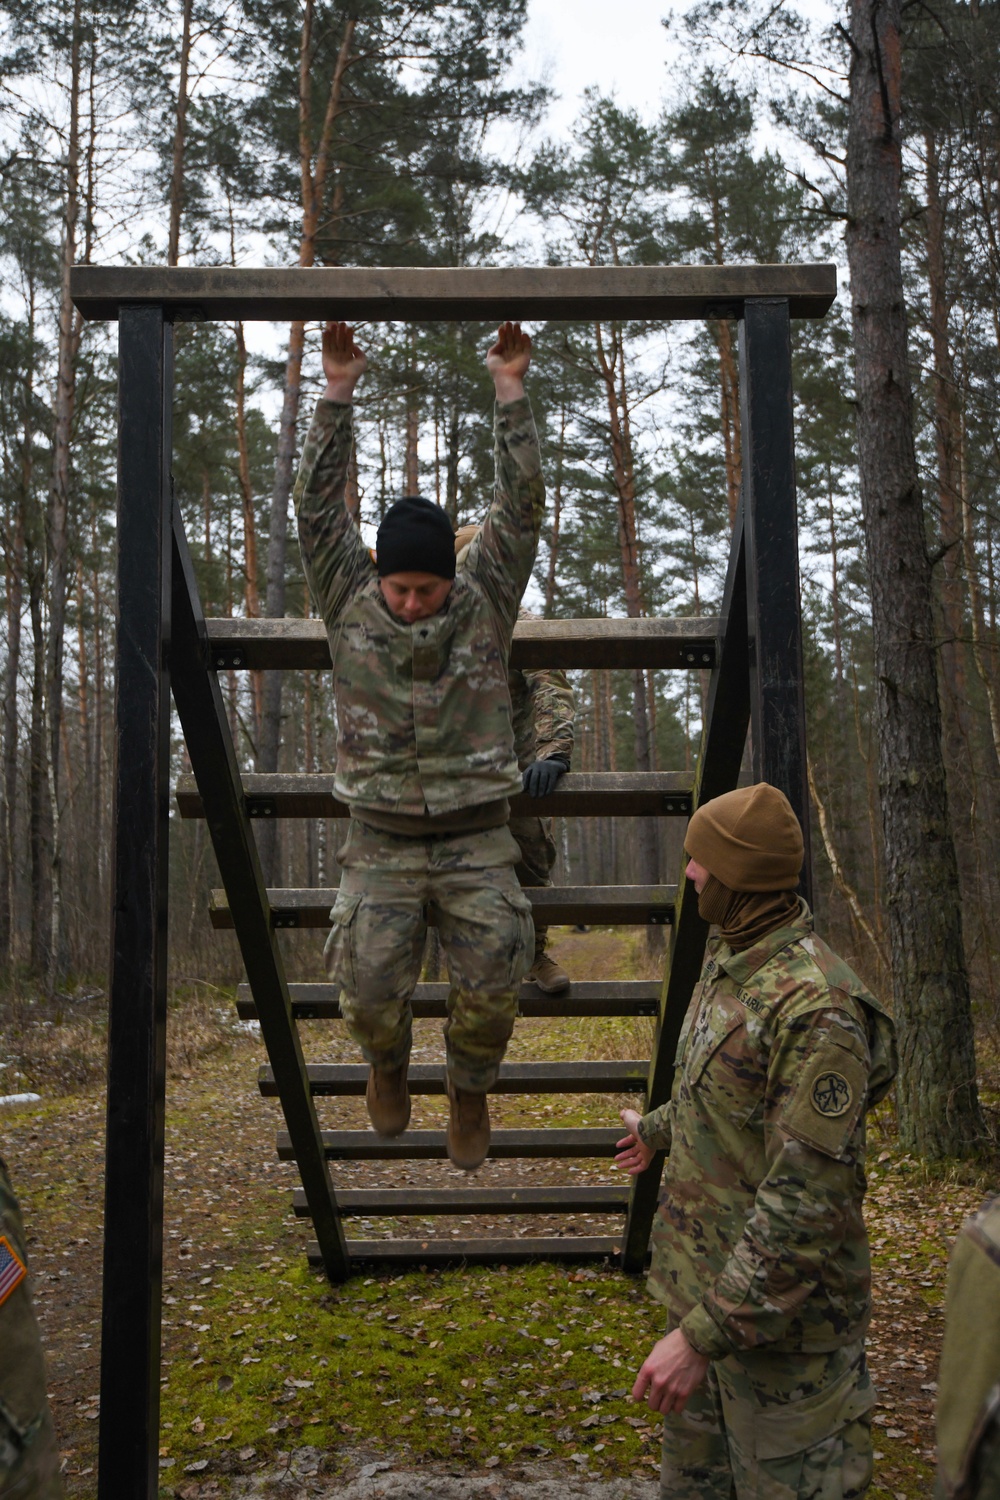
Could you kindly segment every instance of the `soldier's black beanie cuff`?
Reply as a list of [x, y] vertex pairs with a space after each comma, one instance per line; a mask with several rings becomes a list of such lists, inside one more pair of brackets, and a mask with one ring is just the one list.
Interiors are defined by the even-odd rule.
[[379, 577], [408, 572], [426, 573], [445, 579], [453, 579], [456, 574], [454, 531], [444, 511], [437, 505], [422, 496], [407, 496], [393, 504], [387, 511], [377, 533], [376, 546], [376, 564]]

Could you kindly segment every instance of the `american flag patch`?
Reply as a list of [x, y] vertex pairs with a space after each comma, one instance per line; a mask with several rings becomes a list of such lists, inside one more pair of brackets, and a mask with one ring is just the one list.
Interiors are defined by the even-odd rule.
[[0, 1236], [0, 1306], [26, 1276], [26, 1267], [4, 1236]]

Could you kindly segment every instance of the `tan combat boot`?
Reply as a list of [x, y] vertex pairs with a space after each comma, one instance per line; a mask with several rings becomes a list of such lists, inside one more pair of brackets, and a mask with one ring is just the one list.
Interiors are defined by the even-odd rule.
[[547, 928], [535, 928], [535, 952], [533, 964], [526, 976], [527, 981], [535, 983], [544, 994], [558, 994], [570, 989], [570, 979], [564, 970], [546, 952]]
[[366, 1091], [366, 1103], [370, 1119], [376, 1131], [383, 1136], [394, 1137], [404, 1132], [410, 1119], [411, 1106], [407, 1081], [408, 1061], [394, 1068], [371, 1065]]
[[476, 1170], [486, 1157], [490, 1143], [490, 1121], [486, 1094], [463, 1090], [454, 1085], [449, 1075], [447, 1082], [450, 1112], [447, 1134], [447, 1153], [453, 1165], [470, 1172]]

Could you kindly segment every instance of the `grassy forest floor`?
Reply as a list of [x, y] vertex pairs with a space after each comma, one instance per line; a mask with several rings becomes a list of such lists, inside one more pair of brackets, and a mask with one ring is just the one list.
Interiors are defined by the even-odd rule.
[[[202, 989], [178, 997], [170, 1013], [160, 1473], [162, 1496], [317, 1495], [418, 1496], [417, 1473], [428, 1495], [646, 1500], [656, 1495], [660, 1423], [628, 1398], [636, 1369], [660, 1331], [661, 1315], [638, 1281], [608, 1270], [547, 1265], [361, 1276], [336, 1289], [307, 1267], [304, 1248], [312, 1229], [289, 1213], [295, 1169], [274, 1160], [280, 1108], [257, 1093], [256, 1068], [265, 1057], [259, 1035], [236, 1020], [231, 996]], [[69, 1496], [94, 1493], [99, 1379], [104, 1029], [99, 1000], [81, 1000], [47, 1022], [9, 998], [3, 1020], [2, 1093], [34, 1088], [43, 1102], [0, 1114], [0, 1151], [8, 1160], [27, 1222], [36, 1302], [49, 1361], [49, 1384]], [[868, 1351], [877, 1388], [875, 1496], [928, 1496], [932, 1480], [934, 1390], [948, 1249], [961, 1223], [991, 1185], [965, 1169], [929, 1172], [897, 1150], [888, 1112], [874, 1124], [867, 1214], [875, 1267], [875, 1311]], [[511, 1057], [648, 1056], [649, 1022], [520, 1021]], [[557, 933], [554, 950], [577, 977], [642, 977], [644, 956], [635, 934]], [[611, 1125], [624, 1098], [564, 1097], [494, 1099], [493, 1124]], [[452, 1181], [450, 1163], [334, 1167], [337, 1185]], [[301, 1027], [309, 1060], [356, 1060], [338, 1025], [313, 1022]], [[563, 1164], [486, 1162], [481, 1182], [566, 1180]], [[321, 1124], [364, 1127], [364, 1103], [360, 1100], [318, 1100]], [[416, 1026], [415, 1061], [442, 1057], [439, 1022]], [[442, 1126], [442, 1099], [415, 1098], [413, 1126]], [[533, 1217], [503, 1223], [499, 1233], [555, 1233], [560, 1225]], [[414, 1233], [397, 1221], [353, 1222], [348, 1234]], [[568, 1169], [592, 1180], [617, 1180], [610, 1163], [581, 1163]], [[475, 1234], [467, 1221], [423, 1221], [434, 1234]], [[614, 1232], [620, 1220], [578, 1220], [577, 1233]], [[983, 1079], [994, 1100], [1000, 1077]]]

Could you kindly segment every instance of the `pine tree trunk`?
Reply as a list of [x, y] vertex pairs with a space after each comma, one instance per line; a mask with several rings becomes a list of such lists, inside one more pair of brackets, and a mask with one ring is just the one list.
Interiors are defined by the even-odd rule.
[[861, 492], [872, 599], [880, 797], [885, 853], [885, 887], [896, 1018], [900, 1037], [899, 1116], [903, 1148], [931, 1158], [968, 1155], [978, 1149], [982, 1136], [956, 858], [949, 817], [942, 747], [930, 567], [916, 464], [900, 251], [900, 0], [851, 0], [850, 15], [851, 64], [847, 163], [848, 209], [847, 245], [851, 277]]
[[[3, 705], [3, 771], [0, 791], [3, 823], [0, 833], [0, 965], [6, 966], [13, 956], [13, 924], [15, 905], [15, 871], [17, 822], [18, 718], [17, 690], [20, 661], [21, 623], [25, 553], [24, 500], [19, 494], [16, 498], [9, 554], [6, 560], [7, 647], [4, 674]], [[30, 484], [30, 421], [26, 421], [23, 466], [26, 484]]]
[[193, 0], [184, 0], [178, 90], [172, 160], [167, 262], [168, 266], [178, 265], [180, 228], [183, 207], [184, 163], [188, 101], [188, 85], [191, 43], [191, 27]]
[[29, 602], [33, 647], [28, 783], [30, 893], [31, 897], [30, 928], [30, 965], [36, 975], [48, 974], [52, 926], [52, 881], [50, 809], [48, 787], [45, 706], [45, 644], [42, 617], [43, 582], [41, 565], [35, 555], [29, 569]]
[[[627, 614], [630, 618], [644, 615], [635, 504], [635, 473], [630, 428], [630, 408], [625, 380], [623, 340], [620, 325], [615, 321], [610, 327], [610, 340], [606, 341], [602, 324], [595, 325], [595, 339], [599, 367], [604, 381], [608, 413], [612, 471], [618, 502], [618, 537]], [[640, 668], [633, 672], [633, 716], [636, 771], [651, 771], [649, 716], [645, 676]], [[635, 830], [639, 881], [650, 886], [657, 883], [659, 864], [656, 820], [642, 819]], [[652, 926], [646, 929], [649, 952], [662, 951], [663, 937], [661, 930]]]
[[[303, 215], [298, 265], [308, 267], [315, 263], [316, 240], [324, 202], [325, 186], [330, 165], [334, 130], [341, 103], [343, 84], [357, 17], [348, 17], [330, 87], [320, 143], [313, 159], [311, 89], [313, 0], [306, 0], [300, 47], [300, 163]], [[290, 327], [282, 410], [271, 503], [267, 560], [266, 613], [273, 618], [284, 615], [288, 506], [292, 488], [301, 385], [301, 369], [304, 344], [304, 322], [296, 321]], [[281, 724], [282, 672], [272, 671], [265, 676], [261, 702], [261, 721], [256, 762], [259, 773], [273, 773], [277, 771]], [[278, 822], [263, 820], [257, 824], [258, 846], [266, 884], [274, 884], [278, 853]]]
[[51, 832], [51, 932], [47, 944], [48, 958], [46, 984], [51, 994], [63, 961], [61, 923], [62, 891], [61, 875], [60, 782], [64, 638], [67, 588], [68, 522], [70, 494], [70, 453], [75, 395], [75, 358], [79, 340], [70, 291], [70, 270], [76, 259], [79, 184], [81, 47], [80, 0], [75, 0], [72, 23], [69, 121], [62, 244], [57, 377], [54, 407], [53, 462], [47, 522], [48, 565], [47, 570], [48, 622], [45, 707], [48, 737], [48, 785], [51, 804], [48, 821]]

